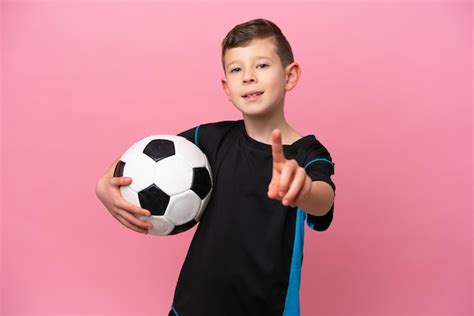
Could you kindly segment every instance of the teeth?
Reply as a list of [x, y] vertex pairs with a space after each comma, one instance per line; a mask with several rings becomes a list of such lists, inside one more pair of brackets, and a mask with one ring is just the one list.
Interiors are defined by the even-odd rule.
[[246, 95], [246, 97], [255, 96], [261, 95], [263, 93], [260, 92], [255, 93]]

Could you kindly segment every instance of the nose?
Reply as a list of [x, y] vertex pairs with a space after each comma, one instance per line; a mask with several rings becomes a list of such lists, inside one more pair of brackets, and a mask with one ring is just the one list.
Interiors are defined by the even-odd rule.
[[258, 81], [253, 71], [252, 70], [248, 70], [244, 72], [243, 77], [243, 83], [245, 84]]

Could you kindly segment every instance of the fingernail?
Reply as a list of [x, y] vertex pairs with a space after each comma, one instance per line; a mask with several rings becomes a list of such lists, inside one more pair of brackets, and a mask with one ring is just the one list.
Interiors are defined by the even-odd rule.
[[279, 194], [280, 198], [281, 197], [284, 195], [283, 191], [280, 191]]

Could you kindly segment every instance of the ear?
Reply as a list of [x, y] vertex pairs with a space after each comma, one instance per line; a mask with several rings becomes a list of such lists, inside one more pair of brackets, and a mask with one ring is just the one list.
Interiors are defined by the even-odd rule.
[[286, 73], [286, 77], [285, 90], [288, 91], [292, 90], [297, 84], [301, 75], [301, 69], [298, 63], [292, 63], [286, 67], [285, 71]]
[[231, 101], [229, 87], [228, 89], [228, 84], [226, 79], [224, 78], [222, 78], [221, 81], [221, 83], [225, 93], [226, 93], [227, 97], [228, 100]]

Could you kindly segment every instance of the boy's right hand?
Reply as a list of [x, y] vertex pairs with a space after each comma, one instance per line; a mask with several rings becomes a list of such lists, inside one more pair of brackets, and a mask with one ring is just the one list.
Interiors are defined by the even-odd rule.
[[148, 230], [152, 227], [151, 223], [139, 219], [135, 216], [151, 216], [150, 212], [147, 210], [134, 205], [123, 199], [119, 187], [125, 185], [129, 185], [132, 181], [132, 179], [128, 177], [113, 177], [113, 167], [106, 174], [99, 179], [96, 185], [96, 195], [106, 208], [112, 215], [115, 218], [122, 224], [132, 230], [141, 233], [148, 234]]

